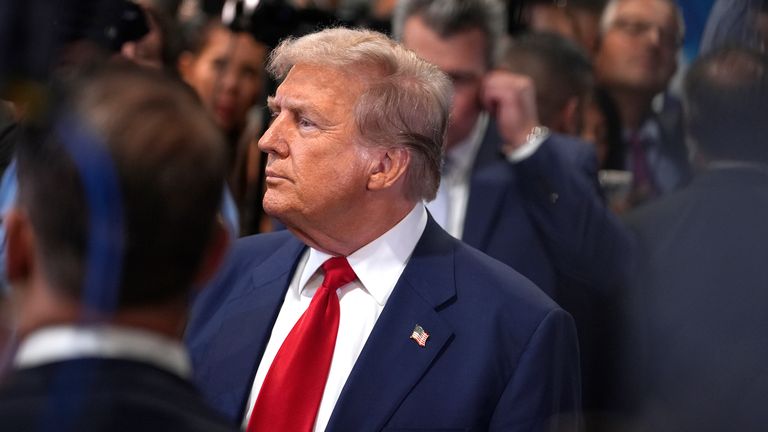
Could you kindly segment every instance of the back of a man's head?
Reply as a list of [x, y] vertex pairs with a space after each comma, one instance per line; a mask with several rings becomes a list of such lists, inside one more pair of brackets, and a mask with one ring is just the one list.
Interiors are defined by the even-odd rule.
[[[44, 278], [62, 297], [81, 302], [91, 266], [107, 266], [96, 270], [105, 273], [118, 273], [116, 305], [118, 309], [162, 304], [184, 298], [190, 289], [214, 229], [224, 176], [224, 146], [215, 126], [191, 93], [180, 84], [157, 73], [122, 64], [88, 74], [69, 87], [62, 102], [44, 126], [27, 129], [18, 151], [20, 192], [19, 206], [28, 213], [35, 239], [36, 254]], [[118, 260], [112, 263], [93, 254], [97, 247], [115, 247]], [[94, 233], [107, 233], [106, 238], [97, 237]]]
[[533, 33], [520, 36], [511, 41], [505, 48], [504, 53], [499, 63], [500, 68], [516, 73], [528, 76], [533, 80], [536, 88], [537, 106], [541, 123], [560, 132], [578, 133], [578, 131], [562, 130], [562, 116], [569, 103], [574, 103], [576, 107], [582, 108], [593, 89], [593, 74], [590, 60], [580, 47], [573, 42], [559, 35], [550, 33]]
[[731, 47], [714, 51], [698, 59], [692, 66], [686, 76], [684, 87], [687, 131], [695, 147], [706, 159], [735, 160], [768, 163], [768, 144], [765, 140], [766, 116], [768, 112], [768, 56], [746, 48]]

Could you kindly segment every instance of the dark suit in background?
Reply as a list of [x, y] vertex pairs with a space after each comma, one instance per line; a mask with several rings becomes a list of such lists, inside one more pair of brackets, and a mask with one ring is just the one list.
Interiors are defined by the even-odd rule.
[[686, 75], [684, 88], [687, 104], [687, 131], [703, 167], [690, 186], [627, 216], [627, 222], [637, 236], [636, 262], [625, 315], [628, 319], [622, 377], [626, 384], [619, 396], [629, 396], [630, 422], [642, 430], [671, 431], [689, 430], [704, 431], [761, 431], [768, 425], [768, 374], [765, 366], [768, 361], [768, 223], [768, 150], [765, 140], [765, 113], [768, 109], [768, 60], [765, 55], [742, 48], [726, 48], [704, 55], [694, 63]]
[[557, 134], [551, 135], [533, 155], [518, 163], [509, 163], [500, 150], [500, 139], [492, 121], [477, 155], [471, 177], [463, 241], [512, 267], [533, 281], [574, 317], [579, 335], [585, 411], [612, 409], [613, 401], [606, 397], [614, 376], [618, 352], [617, 313], [621, 287], [629, 267], [630, 240], [627, 231], [604, 204], [599, 193], [596, 178], [596, 160], [593, 148], [580, 140]]
[[0, 416], [3, 430], [14, 431], [44, 431], [65, 430], [88, 431], [231, 431], [235, 429], [226, 426], [222, 418], [207, 406], [192, 383], [173, 373], [140, 361], [126, 360], [86, 358], [46, 364], [42, 366], [17, 370], [5, 377], [0, 392]]
[[713, 170], [696, 178], [691, 186], [629, 216], [627, 222], [637, 234], [639, 251], [642, 260], [636, 269], [629, 312], [632, 333], [626, 344], [632, 348], [626, 360], [624, 377], [633, 381], [627, 391], [639, 399], [633, 402], [652, 430], [763, 430], [768, 422], [768, 374], [765, 367], [768, 357], [768, 241], [768, 171], [733, 168]]

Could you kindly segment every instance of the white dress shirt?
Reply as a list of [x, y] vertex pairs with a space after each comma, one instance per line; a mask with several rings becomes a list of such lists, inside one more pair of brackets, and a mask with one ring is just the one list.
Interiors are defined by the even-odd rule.
[[141, 361], [174, 373], [183, 378], [189, 378], [191, 374], [190, 360], [184, 347], [180, 342], [154, 333], [133, 328], [104, 325], [84, 326], [63, 325], [43, 328], [32, 333], [22, 341], [14, 359], [14, 367], [19, 369], [35, 367], [56, 362], [85, 358], [102, 358]]
[[[426, 226], [427, 214], [423, 205], [419, 202], [408, 215], [386, 233], [347, 257], [348, 262], [357, 276], [356, 280], [337, 289], [340, 303], [340, 323], [328, 377], [313, 431], [325, 430], [341, 391], [357, 359]], [[258, 395], [268, 371], [279, 349], [295, 324], [308, 307], [314, 294], [322, 282], [323, 276], [319, 266], [332, 256], [310, 248], [302, 256], [290, 284], [254, 379], [242, 425], [246, 428]]]
[[488, 113], [482, 112], [478, 117], [475, 125], [467, 138], [447, 151], [445, 165], [441, 177], [440, 185], [435, 199], [426, 205], [436, 222], [455, 238], [461, 239], [463, 231], [469, 192], [470, 176], [475, 159], [488, 126], [489, 118]]

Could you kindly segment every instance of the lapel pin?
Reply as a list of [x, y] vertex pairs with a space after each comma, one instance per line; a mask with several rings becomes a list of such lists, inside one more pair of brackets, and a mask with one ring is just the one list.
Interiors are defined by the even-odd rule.
[[428, 339], [429, 335], [421, 326], [417, 324], [414, 329], [410, 337], [412, 339], [421, 347], [425, 347], [427, 339]]

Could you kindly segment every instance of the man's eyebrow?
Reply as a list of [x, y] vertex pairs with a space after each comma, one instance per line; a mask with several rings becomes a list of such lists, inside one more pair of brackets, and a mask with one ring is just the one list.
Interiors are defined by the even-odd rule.
[[299, 114], [303, 114], [311, 116], [317, 121], [324, 122], [328, 122], [327, 118], [322, 113], [322, 112], [313, 105], [308, 103], [304, 103], [295, 99], [288, 98], [268, 97], [267, 104], [271, 111], [276, 111], [278, 108], [293, 111]]

